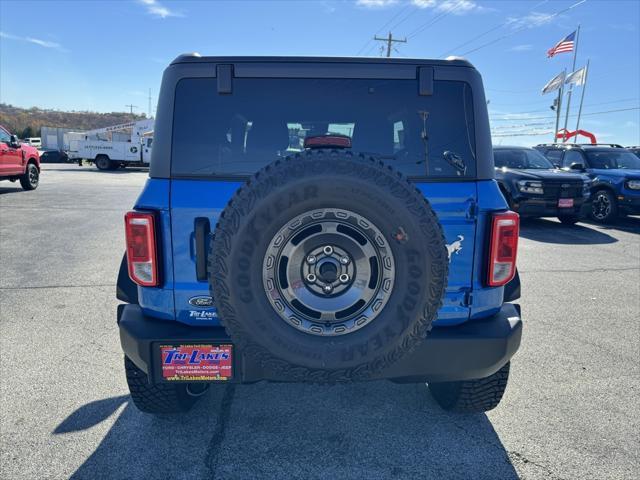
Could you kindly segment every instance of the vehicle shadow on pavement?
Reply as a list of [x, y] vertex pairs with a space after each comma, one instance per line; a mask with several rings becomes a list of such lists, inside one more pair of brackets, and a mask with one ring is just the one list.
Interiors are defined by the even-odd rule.
[[0, 195], [9, 193], [13, 193], [24, 192], [24, 189], [22, 189], [19, 183], [16, 183], [17, 186], [13, 187], [0, 187]]
[[146, 168], [136, 168], [130, 167], [122, 169], [112, 170], [103, 170], [101, 171], [94, 167], [84, 166], [83, 167], [59, 168], [55, 168], [55, 172], [64, 172], [87, 173], [94, 173], [98, 172], [102, 174], [113, 175], [121, 175], [129, 173], [148, 173], [150, 169]]
[[640, 217], [636, 216], [625, 216], [618, 218], [615, 222], [608, 224], [603, 224], [597, 223], [590, 221], [585, 221], [585, 223], [592, 227], [602, 230], [616, 230], [625, 232], [630, 233], [640, 234]]
[[[218, 385], [189, 414], [159, 417], [142, 414], [130, 403], [123, 410], [100, 444], [71, 477], [75, 479], [110, 478], [263, 478], [488, 478], [514, 479], [518, 477], [509, 457], [488, 418], [485, 414], [465, 415], [445, 413], [434, 403], [424, 384], [400, 385], [384, 381], [367, 383], [329, 386], [291, 384]], [[127, 395], [89, 403], [74, 412], [55, 429], [55, 434], [71, 433], [89, 427], [112, 414], [124, 402], [129, 402]]]
[[520, 236], [532, 240], [540, 242], [570, 245], [585, 245], [608, 244], [617, 242], [618, 240], [610, 235], [581, 222], [575, 225], [565, 225], [555, 220], [536, 218], [531, 219], [530, 218], [521, 219], [520, 232]]

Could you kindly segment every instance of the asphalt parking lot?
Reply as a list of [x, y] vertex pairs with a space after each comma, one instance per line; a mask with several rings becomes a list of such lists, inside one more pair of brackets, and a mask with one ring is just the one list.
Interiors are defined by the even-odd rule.
[[631, 217], [607, 227], [584, 223], [569, 228], [552, 219], [524, 222], [518, 262], [523, 286], [522, 308], [525, 325], [523, 345], [512, 363], [510, 383], [501, 406], [486, 415], [458, 415], [441, 412], [423, 385], [400, 385], [384, 382], [331, 386], [264, 384], [217, 387], [186, 416], [156, 418], [140, 413], [129, 403], [115, 318], [115, 279], [124, 246], [123, 215], [131, 206], [147, 175], [144, 171], [105, 172], [71, 165], [45, 165], [40, 187], [32, 193], [8, 182], [0, 182], [0, 477], [4, 479], [64, 478], [392, 478], [523, 478], [532, 479], [637, 478], [640, 459], [640, 217]]

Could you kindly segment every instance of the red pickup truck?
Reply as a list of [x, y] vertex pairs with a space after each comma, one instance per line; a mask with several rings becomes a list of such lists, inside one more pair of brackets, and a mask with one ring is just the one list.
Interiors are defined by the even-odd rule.
[[15, 135], [11, 135], [4, 127], [0, 125], [0, 180], [9, 180], [13, 182], [19, 180], [24, 190], [33, 190], [37, 188], [39, 182], [40, 172], [40, 161], [37, 149], [27, 144], [21, 144]]

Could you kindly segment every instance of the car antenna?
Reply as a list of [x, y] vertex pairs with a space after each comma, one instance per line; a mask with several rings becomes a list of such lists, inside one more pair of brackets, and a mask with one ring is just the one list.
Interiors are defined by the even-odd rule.
[[[428, 146], [428, 136], [426, 124], [429, 116], [429, 111], [419, 110], [418, 113], [422, 119], [423, 125], [422, 131], [421, 133], [421, 137], [424, 143], [424, 149], [425, 147], [424, 156], [424, 162], [427, 176], [429, 174], [429, 170], [428, 157], [429, 153]], [[420, 161], [416, 163], [421, 163]]]

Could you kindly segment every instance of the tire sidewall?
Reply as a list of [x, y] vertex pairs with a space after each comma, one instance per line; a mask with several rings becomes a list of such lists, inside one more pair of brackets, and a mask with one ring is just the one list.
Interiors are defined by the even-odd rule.
[[[221, 316], [232, 338], [267, 363], [282, 371], [295, 366], [336, 371], [347, 369], [358, 369], [373, 372], [395, 361], [425, 338], [439, 308], [446, 285], [446, 250], [441, 229], [423, 197], [389, 174], [371, 181], [381, 169], [359, 164], [359, 176], [353, 175], [354, 161], [325, 161], [324, 164], [298, 164], [289, 168], [305, 168], [310, 175], [301, 170], [270, 191], [265, 186], [257, 185], [248, 196], [241, 196], [226, 221], [237, 228], [232, 236], [217, 234], [213, 246], [214, 263], [224, 261], [228, 277], [212, 275], [213, 296], [218, 300], [222, 298]], [[263, 285], [262, 268], [265, 253], [274, 235], [296, 216], [319, 208], [334, 208], [348, 210], [363, 216], [382, 232], [392, 251], [395, 263], [395, 283], [387, 303], [380, 314], [360, 330], [343, 335], [328, 337], [313, 335], [299, 331], [284, 321], [270, 304]], [[407, 237], [400, 241], [393, 237], [401, 226]], [[269, 179], [282, 179], [277, 172]]]
[[100, 156], [98, 157], [97, 157], [94, 163], [99, 170], [109, 170], [111, 166], [111, 162], [109, 158], [105, 156]]
[[[39, 181], [40, 173], [37, 166], [33, 163], [28, 163], [24, 174], [20, 180], [21, 186], [26, 190], [35, 190], [39, 185]], [[30, 175], [33, 170], [35, 170], [37, 175], [37, 179], [34, 185], [30, 179]]]
[[602, 194], [606, 195], [610, 203], [610, 212], [606, 217], [602, 218], [597, 218], [593, 213], [593, 209], [591, 216], [595, 221], [605, 223], [612, 222], [616, 218], [617, 214], [617, 205], [615, 196], [609, 190], [605, 189], [600, 189], [595, 192], [594, 197], [596, 199]]

